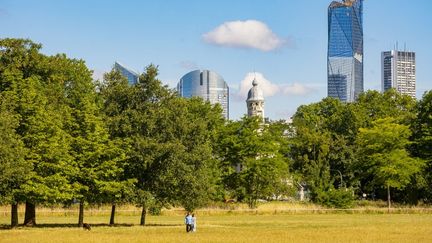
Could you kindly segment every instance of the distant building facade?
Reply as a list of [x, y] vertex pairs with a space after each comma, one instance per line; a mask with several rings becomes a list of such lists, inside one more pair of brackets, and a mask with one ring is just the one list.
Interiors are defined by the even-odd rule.
[[363, 0], [342, 0], [342, 2], [334, 1], [329, 5], [328, 12], [328, 42], [327, 65], [328, 87], [328, 96], [336, 98], [344, 102], [353, 102], [364, 89], [363, 72]]
[[139, 79], [139, 74], [136, 72], [117, 62], [115, 62], [114, 67], [114, 69], [118, 71], [124, 76], [128, 79], [128, 83], [131, 85], [138, 83]]
[[416, 98], [416, 73], [415, 52], [400, 51], [396, 50], [382, 52], [381, 58], [382, 74], [382, 91], [384, 92], [389, 89], [393, 88], [399, 92], [399, 93], [408, 95], [412, 97], [412, 98]]
[[220, 75], [215, 72], [207, 70], [195, 70], [184, 75], [180, 80], [177, 86], [177, 89], [180, 96], [188, 98], [193, 97], [200, 97], [212, 104], [220, 104], [223, 110], [223, 114], [226, 119], [229, 119], [229, 88], [227, 84], [224, 79]]
[[248, 115], [249, 117], [253, 116], [257, 116], [262, 118], [264, 122], [264, 98], [263, 91], [258, 87], [258, 83], [255, 78], [252, 83], [253, 87], [249, 90], [246, 102], [247, 104]]

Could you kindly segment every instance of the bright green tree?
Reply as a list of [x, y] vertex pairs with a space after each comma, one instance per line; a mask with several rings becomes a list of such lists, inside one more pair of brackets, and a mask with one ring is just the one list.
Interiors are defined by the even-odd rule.
[[63, 99], [63, 92], [64, 82], [59, 77], [57, 70], [61, 69], [54, 58], [40, 54], [41, 45], [36, 44], [28, 40], [16, 39], [1, 39], [0, 44], [1, 48], [0, 67], [1, 92], [10, 98], [13, 103], [12, 111], [19, 118], [16, 133], [22, 140], [27, 153], [24, 159], [33, 170], [29, 175], [28, 179], [19, 189], [20, 199], [26, 201], [26, 210], [24, 224], [33, 226], [36, 222], [35, 206], [39, 203], [57, 203], [71, 198], [72, 189], [67, 178], [67, 174], [72, 168], [68, 151], [69, 145], [68, 135], [63, 129], [68, 116], [68, 111]]
[[103, 82], [99, 86], [99, 93], [102, 104], [102, 108], [104, 115], [104, 121], [109, 133], [109, 138], [113, 143], [118, 154], [119, 154], [117, 162], [122, 172], [117, 174], [116, 184], [109, 183], [108, 186], [103, 188], [103, 192], [106, 201], [112, 203], [110, 221], [110, 225], [115, 224], [115, 217], [116, 205], [128, 202], [133, 202], [132, 198], [135, 192], [135, 185], [136, 179], [131, 177], [125, 173], [131, 147], [131, 136], [134, 125], [131, 121], [130, 116], [133, 112], [132, 104], [134, 104], [134, 87], [129, 85], [127, 79], [119, 72], [114, 69], [110, 72], [105, 74]]
[[84, 207], [85, 203], [103, 203], [121, 196], [122, 192], [126, 190], [125, 187], [130, 186], [129, 181], [120, 181], [123, 168], [121, 164], [125, 156], [124, 152], [118, 148], [114, 142], [110, 140], [108, 130], [104, 122], [102, 110], [96, 91], [96, 87], [91, 76], [92, 72], [87, 68], [82, 60], [66, 59], [63, 62], [63, 69], [69, 71], [65, 87], [67, 95], [65, 99], [70, 110], [70, 118], [66, 128], [71, 140], [71, 144], [70, 153], [73, 158], [73, 163], [74, 170], [71, 172], [69, 180], [74, 189], [74, 198], [78, 200], [80, 204], [78, 222], [79, 227], [83, 225], [84, 217]]
[[14, 227], [18, 225], [18, 197], [17, 193], [22, 185], [26, 182], [32, 168], [30, 164], [25, 161], [26, 148], [24, 148], [24, 144], [16, 132], [16, 128], [18, 127], [18, 117], [11, 113], [12, 108], [6, 96], [0, 93], [0, 204], [7, 203], [11, 203], [11, 226]]
[[409, 143], [409, 139], [411, 132], [408, 126], [404, 125], [398, 124], [394, 118], [385, 118], [374, 121], [371, 128], [361, 128], [358, 137], [359, 153], [362, 157], [358, 165], [365, 174], [362, 176], [367, 176], [372, 179], [371, 184], [379, 185], [387, 189], [387, 198], [389, 210], [391, 206], [391, 197], [390, 192], [392, 188], [402, 189], [409, 184], [412, 176], [421, 170], [423, 163], [421, 160], [411, 157], [407, 150]]

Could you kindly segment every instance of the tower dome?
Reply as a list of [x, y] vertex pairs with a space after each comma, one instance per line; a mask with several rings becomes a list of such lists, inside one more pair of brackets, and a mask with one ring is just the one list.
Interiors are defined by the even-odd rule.
[[249, 90], [246, 102], [248, 111], [248, 116], [258, 116], [264, 119], [264, 98], [263, 91], [258, 87], [258, 83], [255, 78], [252, 83], [253, 87]]
[[264, 97], [263, 92], [258, 86], [258, 83], [255, 78], [252, 83], [253, 87], [249, 90], [247, 98], [247, 101], [264, 101]]

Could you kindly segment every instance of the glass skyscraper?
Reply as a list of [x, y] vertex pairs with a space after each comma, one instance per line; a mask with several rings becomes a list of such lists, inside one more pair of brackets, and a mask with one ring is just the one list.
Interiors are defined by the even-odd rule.
[[124, 76], [128, 79], [128, 83], [131, 85], [138, 83], [139, 78], [139, 74], [136, 72], [117, 62], [115, 62], [114, 67], [114, 69], [118, 71]]
[[327, 62], [328, 66], [327, 70], [328, 78], [328, 96], [336, 98], [344, 102], [353, 102], [363, 90], [363, 4], [363, 0], [341, 0], [343, 2], [333, 1], [328, 8], [328, 51]]
[[189, 98], [192, 97], [200, 97], [209, 102], [213, 104], [219, 103], [223, 110], [223, 114], [226, 119], [230, 118], [229, 117], [229, 88], [227, 84], [223, 78], [218, 74], [212, 71], [206, 70], [195, 70], [184, 75], [180, 80], [177, 86], [178, 91], [180, 96]]

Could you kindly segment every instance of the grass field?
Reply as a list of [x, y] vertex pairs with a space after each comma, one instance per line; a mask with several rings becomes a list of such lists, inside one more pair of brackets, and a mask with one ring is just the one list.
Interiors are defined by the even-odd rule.
[[[268, 213], [252, 212], [242, 213], [230, 212], [212, 214], [198, 211], [197, 216], [198, 225], [196, 233], [186, 233], [181, 213], [167, 213], [161, 216], [149, 216], [147, 220], [148, 226], [142, 227], [136, 225], [139, 220], [138, 212], [120, 212], [115, 222], [120, 225], [113, 227], [105, 225], [109, 219], [108, 213], [104, 213], [87, 212], [85, 222], [92, 223], [92, 231], [86, 231], [75, 227], [77, 217], [68, 213], [54, 213], [42, 212], [38, 214], [38, 226], [33, 228], [0, 229], [0, 242], [76, 242], [80, 243], [89, 242], [192, 242], [278, 242], [432, 242], [432, 214], [428, 213], [423, 214], [415, 213], [406, 214], [402, 213], [393, 214], [379, 213], [300, 213]], [[0, 224], [6, 226], [9, 222], [9, 215], [0, 215]]]

